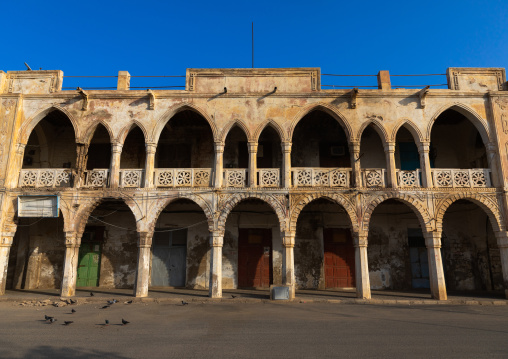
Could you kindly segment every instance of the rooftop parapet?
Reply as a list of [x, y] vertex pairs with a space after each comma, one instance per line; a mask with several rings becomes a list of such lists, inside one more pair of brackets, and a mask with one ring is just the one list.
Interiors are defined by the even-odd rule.
[[448, 86], [450, 90], [471, 91], [477, 91], [481, 92], [506, 90], [506, 74], [504, 68], [448, 68], [447, 71]]
[[1, 73], [0, 76], [0, 93], [27, 94], [46, 94], [61, 91], [63, 80], [63, 72], [59, 70], [43, 70], [39, 71], [8, 71], [7, 74]]

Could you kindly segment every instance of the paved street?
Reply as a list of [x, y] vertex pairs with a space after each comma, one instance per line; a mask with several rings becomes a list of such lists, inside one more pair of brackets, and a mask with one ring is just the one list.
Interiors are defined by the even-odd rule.
[[[169, 303], [124, 303], [129, 299], [123, 298], [120, 302], [102, 310], [103, 303], [98, 302], [60, 307], [21, 306], [17, 303], [7, 302], [0, 303], [0, 357], [5, 358], [56, 358], [65, 357], [80, 358], [97, 357], [120, 358], [214, 358], [237, 357], [255, 358], [272, 357], [287, 358], [337, 357], [416, 358], [442, 357], [453, 358], [479, 358], [508, 357], [508, 310], [506, 306], [466, 306], [434, 305], [402, 306], [320, 303], [299, 303], [262, 302], [254, 303], [226, 302], [192, 302], [188, 305]], [[44, 314], [57, 317], [57, 322], [50, 324], [44, 321]], [[120, 325], [122, 317], [132, 323], [125, 326]], [[62, 323], [67, 320], [75, 321], [67, 327]], [[104, 325], [105, 318], [111, 322], [109, 326]], [[77, 311], [70, 315], [72, 307]]]

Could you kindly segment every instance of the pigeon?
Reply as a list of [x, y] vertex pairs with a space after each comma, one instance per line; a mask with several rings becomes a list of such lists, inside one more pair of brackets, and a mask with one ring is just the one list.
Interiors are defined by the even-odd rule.
[[182, 306], [188, 305], [189, 303], [182, 300], [182, 302], [181, 300]]
[[130, 322], [127, 321], [122, 318], [122, 325], [126, 325], [130, 323]]
[[108, 326], [109, 324], [109, 320], [106, 319], [105, 322], [105, 326]]
[[233, 299], [237, 297], [236, 295], [231, 295], [231, 296]]
[[75, 309], [71, 309], [71, 313], [73, 314], [77, 311]]
[[94, 293], [92, 292], [90, 292], [90, 296], [94, 296]]
[[52, 324], [57, 321], [57, 319], [52, 317], [49, 319], [49, 320], [51, 324]]
[[44, 316], [46, 321], [50, 320], [52, 317], [53, 319], [53, 317], [45, 315], [46, 316]]
[[134, 302], [131, 300], [126, 302], [127, 304], [131, 304]]
[[72, 304], [76, 304], [78, 302], [76, 300], [70, 299], [70, 303]]
[[64, 321], [64, 325], [66, 325], [66, 326], [73, 323], [73, 321]]
[[108, 299], [107, 303], [110, 305], [112, 305], [116, 303], [113, 301], [109, 301]]
[[106, 309], [110, 307], [109, 305], [106, 305], [101, 308], [102, 309]]

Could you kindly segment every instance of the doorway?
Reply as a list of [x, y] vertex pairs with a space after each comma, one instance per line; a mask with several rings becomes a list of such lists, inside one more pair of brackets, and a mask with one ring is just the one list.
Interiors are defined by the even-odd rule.
[[325, 277], [325, 288], [342, 288], [355, 287], [355, 253], [351, 233], [349, 229], [341, 228], [323, 228], [324, 244], [324, 255]]
[[429, 274], [428, 257], [424, 236], [420, 228], [414, 229], [408, 228], [408, 240], [411, 268], [411, 284], [413, 289], [422, 288], [430, 288]]
[[184, 287], [186, 283], [186, 265], [187, 243], [187, 229], [180, 229], [168, 232], [155, 232], [153, 238], [153, 250], [152, 263], [151, 286], [161, 286]]
[[99, 226], [97, 227], [86, 227], [81, 242], [78, 258], [78, 266], [76, 287], [97, 287], [99, 280], [102, 246], [104, 234], [104, 227]]
[[239, 229], [238, 269], [238, 287], [251, 288], [268, 288], [273, 283], [272, 258], [272, 229], [257, 229]]

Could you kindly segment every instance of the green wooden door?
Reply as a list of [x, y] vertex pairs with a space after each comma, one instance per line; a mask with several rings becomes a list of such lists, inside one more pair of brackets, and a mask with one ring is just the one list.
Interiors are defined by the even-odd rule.
[[102, 237], [96, 235], [98, 231], [94, 229], [95, 230], [89, 232], [85, 231], [79, 251], [78, 261], [77, 280], [76, 287], [94, 287], [98, 286], [99, 275], [100, 271], [101, 245], [101, 241], [96, 237]]

